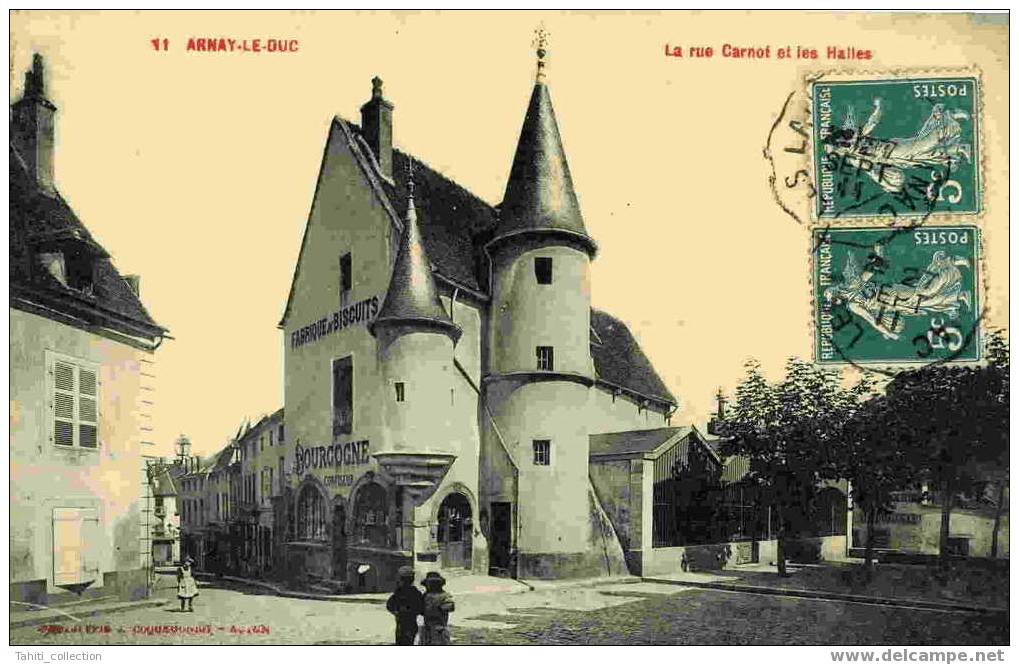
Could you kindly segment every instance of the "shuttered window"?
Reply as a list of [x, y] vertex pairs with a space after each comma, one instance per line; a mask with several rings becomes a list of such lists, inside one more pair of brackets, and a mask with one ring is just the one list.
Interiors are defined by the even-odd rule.
[[55, 585], [72, 585], [96, 580], [98, 575], [96, 551], [99, 540], [99, 530], [98, 511], [94, 508], [53, 508], [53, 579]]
[[50, 407], [52, 428], [51, 441], [57, 446], [70, 447], [97, 448], [99, 444], [98, 430], [99, 422], [98, 368], [94, 364], [54, 354], [47, 354], [47, 360], [51, 391]]

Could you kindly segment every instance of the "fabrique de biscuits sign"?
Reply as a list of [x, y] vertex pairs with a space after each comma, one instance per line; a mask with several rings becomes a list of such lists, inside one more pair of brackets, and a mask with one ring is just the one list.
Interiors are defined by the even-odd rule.
[[308, 343], [316, 341], [325, 336], [355, 324], [366, 324], [375, 318], [378, 312], [380, 303], [377, 295], [342, 308], [308, 325], [302, 327], [291, 333], [291, 347], [296, 349]]

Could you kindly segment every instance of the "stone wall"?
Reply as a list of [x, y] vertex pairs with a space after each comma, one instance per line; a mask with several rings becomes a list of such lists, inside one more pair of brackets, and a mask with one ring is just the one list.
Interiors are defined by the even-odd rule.
[[[717, 544], [647, 549], [643, 553], [640, 575], [645, 576], [676, 574], [683, 572], [684, 554], [688, 571], [733, 569], [739, 567], [735, 553], [738, 543]], [[816, 553], [818, 557], [802, 557], [816, 560], [834, 561], [846, 559], [846, 536], [829, 536], [825, 537], [802, 539], [790, 539], [787, 543], [787, 561], [793, 561], [789, 551], [798, 549], [803, 552]], [[758, 555], [757, 564], [775, 564], [777, 560], [777, 540], [757, 541]]]

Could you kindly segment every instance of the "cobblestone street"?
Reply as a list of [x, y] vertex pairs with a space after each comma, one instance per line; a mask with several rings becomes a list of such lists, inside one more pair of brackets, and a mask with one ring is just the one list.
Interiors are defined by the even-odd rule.
[[[455, 644], [473, 645], [497, 644], [506, 645], [560, 644], [565, 645], [735, 645], [916, 644], [999, 645], [1008, 643], [1008, 619], [961, 613], [872, 606], [861, 604], [727, 592], [648, 583], [620, 584], [562, 587], [519, 593], [468, 594], [457, 598], [457, 610], [452, 616], [452, 636]], [[381, 604], [340, 602], [283, 598], [244, 585], [203, 585], [193, 613], [180, 613], [176, 603], [62, 624], [83, 632], [45, 632], [42, 626], [11, 630], [11, 644], [388, 644], [392, 638], [392, 619]], [[109, 627], [109, 632], [87, 632], [90, 627]]]
[[515, 625], [502, 630], [455, 627], [451, 633], [456, 644], [665, 645], [941, 645], [1008, 645], [1008, 621], [957, 613], [882, 607], [849, 603], [693, 589], [667, 595], [614, 592], [633, 596], [630, 602], [615, 607], [582, 611], [533, 607], [515, 613], [475, 617]]

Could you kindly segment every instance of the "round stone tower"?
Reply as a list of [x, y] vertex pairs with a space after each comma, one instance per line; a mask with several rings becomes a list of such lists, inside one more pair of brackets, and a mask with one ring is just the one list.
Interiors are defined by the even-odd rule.
[[461, 329], [453, 323], [441, 304], [419, 229], [411, 181], [409, 200], [399, 249], [385, 300], [377, 317], [368, 327], [376, 339], [383, 384], [383, 401], [386, 449], [374, 455], [382, 470], [396, 483], [401, 493], [401, 536], [403, 549], [419, 553], [431, 547], [429, 516], [433, 494], [456, 459], [462, 455], [463, 442], [457, 438], [450, 392], [453, 385], [454, 345], [461, 335]]
[[489, 372], [485, 380], [487, 404], [518, 470], [516, 542], [518, 574], [524, 577], [555, 577], [583, 574], [584, 553], [589, 549], [590, 523], [587, 410], [594, 372], [590, 351], [590, 264], [597, 247], [585, 229], [545, 80], [545, 48], [539, 43], [538, 73], [527, 110], [501, 208], [499, 225], [486, 247], [491, 263], [491, 301], [487, 343]]

